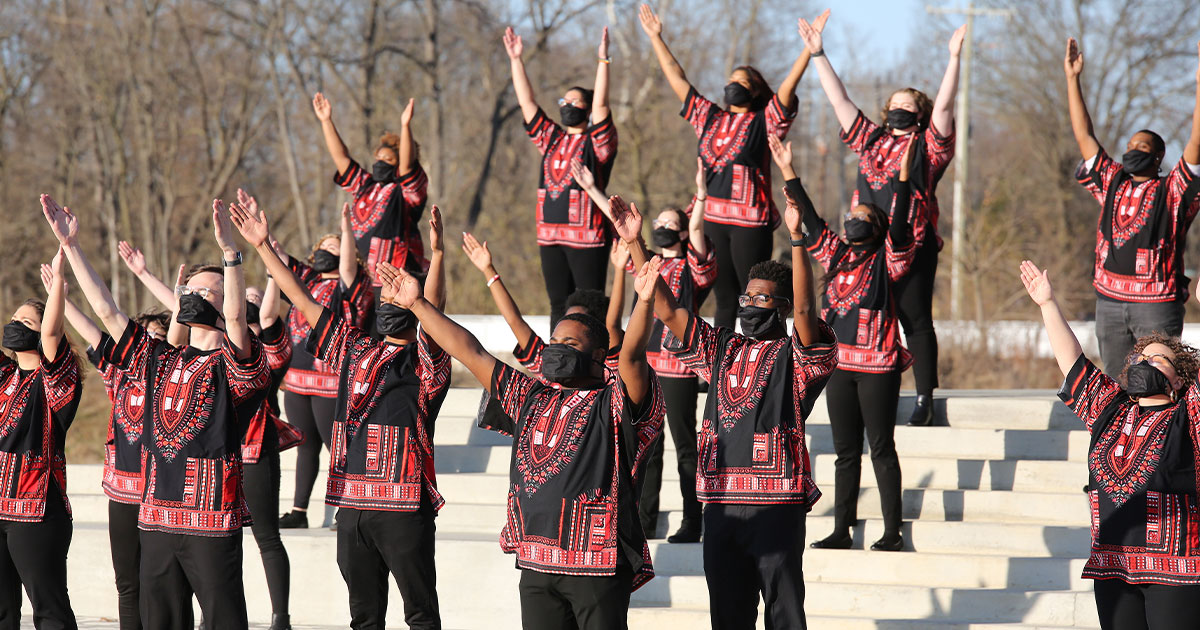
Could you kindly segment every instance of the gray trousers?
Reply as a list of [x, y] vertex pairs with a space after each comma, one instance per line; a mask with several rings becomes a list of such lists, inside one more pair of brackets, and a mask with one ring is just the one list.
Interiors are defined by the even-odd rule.
[[1096, 307], [1096, 331], [1104, 372], [1116, 380], [1122, 371], [1127, 357], [1138, 339], [1157, 331], [1177, 338], [1182, 332], [1185, 307], [1184, 302], [1144, 303], [1119, 302], [1098, 297]]

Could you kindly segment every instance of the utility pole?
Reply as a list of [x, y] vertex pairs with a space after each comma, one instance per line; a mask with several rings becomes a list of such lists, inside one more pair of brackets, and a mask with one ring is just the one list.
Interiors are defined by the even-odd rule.
[[960, 62], [961, 66], [956, 101], [955, 121], [957, 138], [955, 175], [953, 189], [951, 295], [951, 319], [958, 320], [962, 314], [961, 303], [963, 274], [962, 263], [963, 228], [967, 212], [966, 187], [969, 173], [970, 111], [970, 85], [973, 44], [973, 24], [975, 16], [988, 16], [1010, 18], [1013, 12], [1009, 10], [978, 8], [971, 2], [964, 8], [945, 8], [926, 6], [927, 14], [966, 15], [966, 31], [962, 48]]

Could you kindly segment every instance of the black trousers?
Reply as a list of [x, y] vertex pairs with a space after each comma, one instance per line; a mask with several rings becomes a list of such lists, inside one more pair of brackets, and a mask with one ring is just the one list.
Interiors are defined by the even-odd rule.
[[709, 593], [711, 627], [715, 630], [743, 630], [755, 627], [760, 592], [765, 605], [765, 625], [767, 629], [805, 630], [803, 562], [806, 516], [806, 505], [750, 505], [709, 503], [704, 510], [703, 562]]
[[273, 430], [268, 432], [264, 439], [263, 451], [258, 462], [244, 465], [243, 488], [252, 519], [252, 532], [259, 549], [264, 568], [273, 614], [284, 615], [289, 614], [290, 576], [290, 561], [281, 539], [279, 530], [280, 456], [278, 449], [278, 439]]
[[248, 629], [247, 610], [242, 577], [242, 531], [226, 536], [217, 537], [175, 534], [141, 530], [140, 537], [142, 550], [140, 572], [140, 604], [142, 620], [146, 628], [170, 630], [189, 630], [193, 627], [192, 598], [194, 593], [204, 617], [206, 630], [244, 630]]
[[717, 326], [734, 327], [738, 307], [737, 298], [745, 290], [750, 270], [754, 264], [771, 258], [773, 243], [772, 230], [768, 227], [742, 227], [706, 221], [704, 223], [704, 233], [712, 242], [719, 271], [713, 289], [716, 299], [716, 308], [714, 320]]
[[867, 435], [871, 459], [879, 488], [886, 533], [899, 533], [902, 518], [901, 499], [901, 473], [894, 438], [900, 381], [899, 370], [883, 374], [873, 374], [836, 369], [827, 384], [825, 390], [835, 452], [835, 531], [849, 530], [857, 522], [857, 504], [859, 492], [864, 428]]
[[337, 515], [337, 562], [349, 592], [350, 626], [353, 630], [384, 630], [388, 598], [388, 574], [393, 575], [403, 601], [406, 625], [413, 630], [440, 630], [441, 623], [436, 584], [434, 509], [425, 504], [417, 512], [396, 512], [339, 508]]
[[139, 606], [140, 540], [137, 526], [139, 505], [123, 503], [110, 500], [108, 508], [108, 523], [111, 553], [117, 591], [120, 630], [138, 630], [142, 628]]
[[1095, 580], [1094, 589], [1100, 624], [1103, 630], [1180, 630], [1197, 628], [1200, 624], [1200, 586], [1189, 585], [1131, 584], [1119, 579]]
[[522, 570], [519, 586], [523, 630], [626, 630], [630, 596], [632, 588], [632, 571], [625, 567], [618, 567], [614, 576], [577, 576], [550, 574], [527, 569]]
[[308, 508], [312, 490], [318, 475], [320, 453], [323, 444], [328, 450], [332, 437], [332, 430], [336, 399], [284, 391], [284, 409], [289, 423], [303, 431], [306, 437], [305, 441], [297, 446], [296, 475], [295, 492], [293, 506], [304, 510]]
[[916, 389], [918, 394], [930, 395], [938, 385], [938, 344], [932, 314], [933, 297], [939, 252], [936, 238], [930, 234], [917, 250], [910, 272], [895, 282], [898, 315], [908, 347], [914, 358], [913, 369]]
[[75, 630], [77, 626], [67, 590], [67, 555], [72, 537], [73, 527], [58, 490], [53, 485], [49, 488], [45, 514], [42, 521], [34, 523], [0, 520], [0, 630], [19, 630], [21, 623], [22, 585], [30, 601], [33, 612], [33, 625], [38, 630]]
[[574, 248], [560, 245], [540, 246], [540, 257], [545, 284], [550, 304], [551, 328], [565, 315], [567, 297], [578, 289], [592, 289], [604, 292], [609, 259], [609, 247], [605, 246], [588, 248]]
[[[676, 451], [680, 490], [683, 498], [683, 517], [685, 521], [694, 521], [699, 525], [702, 507], [696, 496], [697, 441], [696, 420], [696, 410], [698, 391], [698, 379], [694, 376], [683, 378], [663, 377], [659, 379], [667, 414], [667, 423]], [[660, 439], [651, 447], [642, 472], [642, 488], [640, 496], [639, 513], [643, 529], [648, 537], [655, 537], [658, 522], [663, 466], [664, 440]]]

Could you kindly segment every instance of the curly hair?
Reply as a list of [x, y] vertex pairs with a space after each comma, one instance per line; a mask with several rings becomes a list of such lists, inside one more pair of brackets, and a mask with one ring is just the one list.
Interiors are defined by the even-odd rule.
[[398, 158], [401, 139], [399, 135], [390, 131], [386, 131], [380, 136], [379, 143], [375, 150], [376, 152], [382, 148], [387, 148], [395, 152]]
[[923, 92], [911, 87], [907, 87], [895, 91], [890, 95], [883, 105], [881, 112], [881, 118], [885, 127], [887, 124], [887, 117], [891, 100], [896, 94], [903, 93], [909, 94], [914, 100], [917, 107], [918, 125], [919, 129], [924, 129], [928, 127], [930, 122], [933, 106], [932, 100]]
[[766, 260], [755, 264], [749, 271], [748, 279], [757, 279], [769, 281], [775, 284], [775, 295], [791, 300], [793, 296], [792, 281], [792, 270], [790, 266], [775, 260]]
[[594, 289], [578, 289], [566, 297], [565, 307], [569, 309], [577, 306], [583, 308], [586, 313], [591, 316], [603, 321], [606, 316], [609, 303], [609, 299], [602, 291]]
[[591, 350], [608, 350], [610, 341], [608, 331], [604, 322], [600, 319], [584, 313], [574, 313], [563, 316], [559, 321], [560, 324], [563, 321], [572, 321], [580, 323], [585, 327], [586, 335], [591, 343]]
[[1157, 343], [1167, 346], [1176, 355], [1172, 363], [1178, 376], [1182, 382], [1182, 389], [1187, 389], [1197, 378], [1197, 373], [1200, 368], [1200, 350], [1186, 344], [1178, 337], [1170, 336], [1158, 330], [1148, 335], [1138, 338], [1135, 344], [1127, 356], [1119, 378], [1121, 384], [1127, 388], [1127, 372], [1132, 360], [1143, 352], [1147, 346]]
[[141, 312], [132, 318], [135, 322], [145, 328], [152, 324], [157, 324], [165, 331], [169, 329], [171, 318], [171, 314], [165, 311], [154, 309]]

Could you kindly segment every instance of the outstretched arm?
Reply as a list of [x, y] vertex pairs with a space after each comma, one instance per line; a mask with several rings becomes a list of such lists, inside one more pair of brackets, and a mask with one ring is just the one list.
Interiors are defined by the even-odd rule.
[[1072, 129], [1082, 157], [1087, 161], [1096, 155], [1102, 149], [1094, 135], [1093, 123], [1087, 109], [1081, 90], [1080, 78], [1084, 65], [1083, 53], [1079, 50], [1078, 44], [1074, 38], [1068, 38], [1067, 49], [1064, 61], [1064, 69], [1067, 80], [1068, 100]]
[[672, 89], [681, 102], [685, 102], [691, 87], [682, 67], [671, 52], [662, 37], [662, 22], [646, 3], [639, 6], [639, 18], [643, 29], [651, 41], [657, 59]]
[[398, 176], [403, 177], [412, 171], [416, 166], [416, 145], [411, 124], [414, 112], [414, 99], [410, 98], [401, 116], [401, 124], [398, 163]]
[[[708, 247], [704, 232], [704, 214], [706, 206], [707, 192], [702, 158], [697, 157], [696, 191], [688, 226], [689, 243], [699, 256], [703, 257], [707, 255]], [[769, 138], [775, 137], [774, 134], [767, 134]]]
[[510, 59], [510, 64], [514, 89], [520, 105], [525, 123], [530, 123], [536, 115], [539, 108], [535, 98], [532, 85], [527, 75], [521, 57], [523, 50], [523, 43], [521, 37], [515, 34], [511, 27], [507, 27], [503, 37], [505, 49]]
[[118, 252], [127, 267], [165, 308], [170, 309], [175, 301], [174, 288], [168, 286], [160, 279], [147, 269], [144, 255], [140, 249], [132, 247], [127, 241], [119, 241], [118, 246]]
[[655, 298], [655, 287], [659, 279], [662, 260], [656, 256], [641, 267], [635, 280], [635, 288], [639, 298], [631, 315], [628, 331], [628, 342], [622, 345], [619, 360], [619, 373], [630, 400], [636, 405], [640, 405], [644, 400], [651, 386], [650, 373], [646, 355], [646, 346], [651, 332]]
[[635, 269], [640, 269], [650, 258], [641, 234], [643, 222], [643, 217], [635, 204], [627, 203], [618, 195], [612, 195], [610, 199], [611, 214], [610, 219], [618, 236], [626, 243]]
[[322, 93], [318, 92], [313, 96], [313, 109], [321, 125], [323, 136], [329, 153], [335, 163], [338, 173], [345, 173], [351, 162], [349, 153], [332, 120], [332, 106]]
[[422, 331], [450, 355], [465, 365], [490, 392], [492, 376], [498, 361], [484, 349], [475, 336], [443, 314], [439, 309], [422, 297], [418, 281], [406, 272], [382, 261], [377, 268], [379, 278], [382, 283], [391, 285], [390, 290], [394, 292], [393, 302], [412, 311], [421, 322]]
[[793, 283], [793, 324], [800, 343], [806, 346], [820, 341], [820, 331], [813, 287], [813, 274], [809, 256], [804, 245], [803, 216], [800, 207], [789, 197], [784, 216], [791, 244], [791, 256]]
[[[806, 45], [794, 62], [788, 74], [781, 83], [777, 91], [778, 98], [785, 109], [790, 109], [796, 101], [795, 89], [803, 76], [811, 58], [811, 54]], [[812, 28], [819, 32], [822, 31], [830, 15], [831, 10], [827, 9], [811, 23]]]
[[[102, 333], [99, 327], [89, 318], [69, 299], [64, 299], [64, 311], [66, 320], [81, 338], [91, 347], [98, 348]], [[40, 269], [42, 283], [48, 295], [50, 293], [52, 284], [56, 281], [61, 282], [65, 285], [65, 280], [62, 275], [61, 262], [56, 276], [54, 265], [42, 264]], [[54, 258], [61, 261], [63, 255], [61, 248]]]
[[[1200, 164], [1200, 66], [1198, 66], [1196, 77], [1197, 85], [1195, 106], [1194, 107], [1192, 124], [1189, 138], [1185, 146], [1183, 156], [1186, 163], [1192, 165], [1196, 165]], [[1200, 52], [1200, 43], [1197, 44], [1198, 52]]]
[[343, 286], [352, 287], [360, 272], [357, 255], [357, 248], [351, 223], [350, 211], [350, 203], [344, 203], [340, 222], [339, 253], [339, 279]]
[[313, 327], [317, 325], [324, 308], [314, 301], [310, 293], [300, 282], [272, 247], [268, 224], [264, 212], [256, 207], [254, 211], [238, 203], [233, 203], [229, 209], [230, 219], [245, 241], [252, 246], [263, 261], [270, 276], [278, 283], [279, 287], [305, 319], [308, 324]]
[[1040, 270], [1032, 261], [1024, 260], [1020, 267], [1021, 280], [1033, 301], [1040, 307], [1046, 329], [1057, 363], [1064, 377], [1068, 375], [1082, 352], [1082, 348], [1057, 303], [1048, 276], [1048, 270]]
[[[190, 327], [177, 321], [178, 309], [178, 298], [175, 298], [169, 307], [170, 316], [166, 339], [167, 343], [173, 347], [179, 347], [187, 344], [190, 336]], [[181, 286], [185, 284], [184, 280], [186, 271], [186, 266], [182, 264], [177, 268], [176, 286]]]
[[570, 164], [572, 176], [577, 184], [587, 193], [589, 197], [598, 207], [603, 215], [611, 221], [612, 217], [609, 199], [597, 185], [591, 171], [577, 158], [573, 158]]
[[52, 277], [41, 322], [40, 333], [42, 353], [46, 359], [53, 361], [58, 355], [64, 334], [65, 284], [63, 276], [63, 251], [61, 245], [52, 262], [51, 269]]
[[440, 208], [433, 204], [429, 221], [430, 263], [424, 289], [424, 298], [440, 310], [445, 309], [446, 299], [444, 256], [443, 220]]
[[235, 356], [239, 359], [248, 359], [251, 355], [251, 335], [246, 317], [246, 306], [244, 269], [242, 264], [228, 265], [240, 255], [233, 238], [233, 229], [230, 218], [230, 212], [226, 209], [223, 201], [215, 198], [213, 205], [214, 236], [222, 252], [224, 267], [223, 300], [222, 313], [225, 320], [225, 334], [235, 350]]
[[625, 292], [626, 265], [630, 258], [627, 246], [620, 240], [614, 240], [610, 255], [610, 260], [614, 274], [609, 302], [605, 320], [609, 335], [609, 347], [612, 348], [622, 345], [625, 332], [622, 328], [622, 315], [624, 310]]
[[269, 276], [263, 291], [262, 302], [259, 309], [259, 325], [264, 330], [271, 327], [279, 319], [280, 291], [279, 284], [275, 281], [273, 277]]
[[809, 53], [816, 60], [812, 62], [817, 70], [823, 90], [834, 109], [835, 114], [843, 130], [848, 132], [858, 114], [859, 109], [850, 99], [844, 85], [834, 70], [823, 49], [823, 42], [821, 32], [801, 17], [798, 23], [798, 30], [805, 43]]
[[592, 108], [592, 118], [594, 123], [598, 123], [608, 118], [610, 113], [608, 96], [609, 88], [609, 77], [610, 63], [608, 26], [603, 28], [601, 41], [598, 51], [598, 65], [594, 88]]
[[48, 195], [42, 194], [40, 200], [44, 216], [58, 240], [75, 275], [81, 290], [99, 319], [111, 336], [119, 340], [124, 333], [129, 319], [118, 307], [107, 286], [87, 260], [77, 242], [78, 220], [68, 209], [60, 206]]
[[474, 266], [479, 269], [487, 280], [489, 291], [498, 309], [508, 325], [520, 347], [528, 347], [535, 334], [532, 329], [523, 318], [519, 308], [504, 284], [492, 262], [492, 258], [486, 241], [481, 243], [471, 234], [464, 231], [462, 249]]
[[931, 116], [932, 124], [939, 134], [948, 135], [954, 130], [954, 111], [958, 85], [960, 61], [960, 56], [966, 32], [967, 26], [962, 24], [952, 35], [948, 45], [950, 54], [950, 58], [935, 100]]

